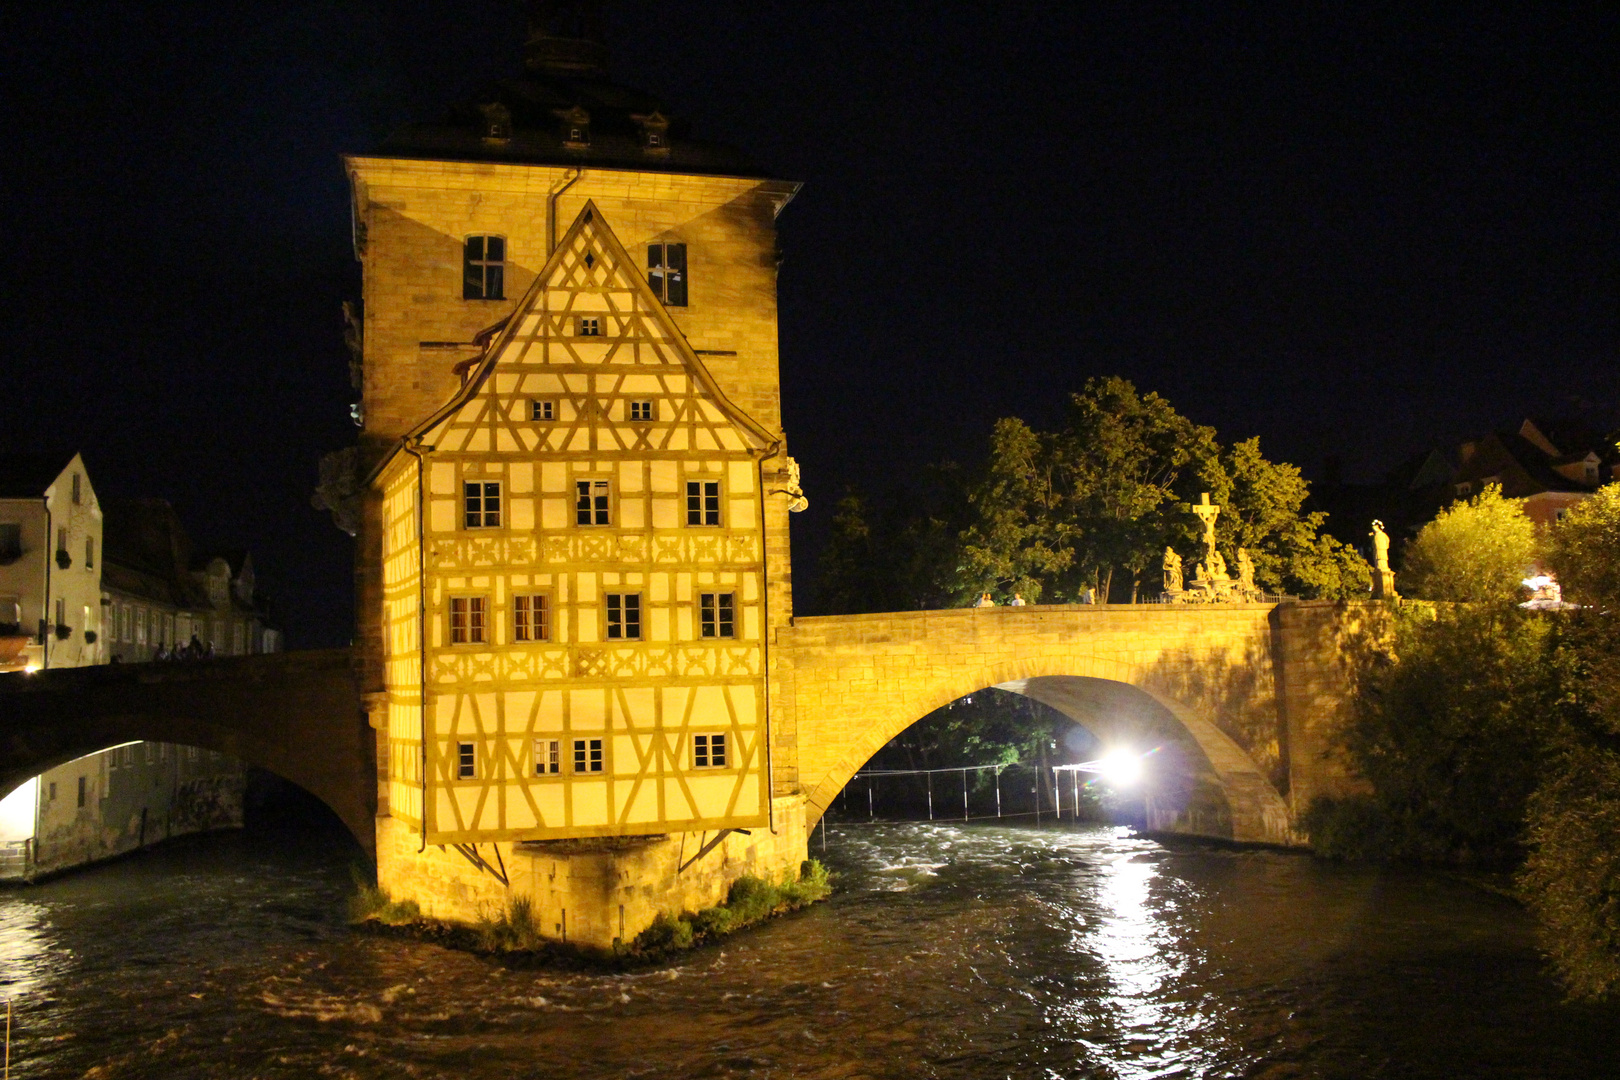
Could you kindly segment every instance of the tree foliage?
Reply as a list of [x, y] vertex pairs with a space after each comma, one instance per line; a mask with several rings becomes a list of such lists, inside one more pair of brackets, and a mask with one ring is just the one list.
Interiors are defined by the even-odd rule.
[[1545, 555], [1547, 563], [1554, 571], [1568, 601], [1620, 612], [1620, 485], [1608, 485], [1574, 506], [1551, 532]]
[[1620, 488], [1610, 485], [1579, 504], [1551, 530], [1546, 559], [1570, 598], [1585, 606], [1565, 618], [1564, 645], [1571, 662], [1563, 716], [1548, 777], [1529, 805], [1529, 836], [1534, 848], [1520, 877], [1523, 892], [1539, 920], [1542, 942], [1555, 970], [1574, 998], [1595, 999], [1620, 994], [1620, 624]]
[[1491, 484], [1469, 501], [1453, 504], [1422, 529], [1405, 548], [1401, 590], [1414, 597], [1429, 600], [1468, 603], [1498, 603], [1518, 599], [1523, 582], [1536, 561], [1537, 541], [1533, 525], [1524, 512], [1522, 501], [1503, 498], [1499, 485]]
[[1407, 609], [1398, 616], [1393, 660], [1364, 673], [1356, 714], [1344, 734], [1345, 747], [1372, 791], [1364, 797], [1314, 808], [1306, 825], [1315, 848], [1326, 855], [1407, 859], [1447, 864], [1512, 867], [1524, 856], [1526, 803], [1548, 766], [1563, 682], [1551, 621], [1508, 604], [1432, 611]]

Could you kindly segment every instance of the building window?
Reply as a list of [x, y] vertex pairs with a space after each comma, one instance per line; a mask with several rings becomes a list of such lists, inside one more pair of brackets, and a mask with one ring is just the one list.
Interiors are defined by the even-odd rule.
[[557, 417], [556, 401], [550, 399], [531, 399], [530, 404], [530, 421], [554, 421]]
[[473, 779], [476, 775], [476, 761], [475, 744], [471, 742], [458, 742], [457, 747], [457, 779]]
[[465, 528], [498, 528], [501, 524], [501, 486], [499, 482], [464, 482]]
[[576, 524], [584, 526], [603, 526], [611, 524], [610, 501], [610, 482], [606, 480], [578, 480], [576, 484]]
[[464, 283], [463, 298], [473, 300], [504, 300], [504, 279], [505, 239], [500, 236], [467, 236], [464, 246]]
[[602, 337], [601, 320], [596, 316], [582, 316], [577, 319], [576, 328], [576, 336], [583, 337]]
[[57, 598], [55, 602], [55, 625], [59, 628], [66, 626], [66, 610], [64, 598]]
[[87, 537], [85, 541], [85, 565], [87, 570], [94, 568], [94, 541], [93, 537]]
[[725, 768], [727, 761], [726, 734], [699, 734], [694, 736], [694, 768]]
[[487, 642], [486, 623], [486, 598], [481, 596], [460, 596], [450, 598], [450, 644], [482, 644]]
[[57, 783], [53, 781], [49, 783], [48, 797], [48, 801], [53, 802], [57, 800]]
[[1462, 482], [1455, 485], [1456, 492], [1458, 497], [1466, 496], [1471, 493], [1473, 486], [1471, 482]]
[[538, 776], [555, 775], [560, 773], [560, 740], [535, 739], [533, 743], [534, 765], [534, 774]]
[[573, 740], [573, 772], [578, 773], [602, 773], [604, 764], [603, 743], [602, 738], [581, 738]]
[[147, 611], [143, 608], [136, 608], [134, 614], [135, 644], [144, 645], [148, 643], [148, 634]]
[[655, 418], [654, 402], [650, 400], [634, 400], [629, 403], [629, 419], [633, 422], [652, 422]]
[[21, 525], [17, 523], [0, 523], [0, 562], [8, 563], [20, 558], [22, 553], [21, 540]]
[[77, 473], [72, 474], [71, 489], [71, 500], [74, 505], [80, 505], [82, 500], [81, 487], [81, 475]]
[[648, 279], [654, 293], [666, 306], [687, 306], [688, 298], [686, 245], [682, 243], [662, 243], [648, 245]]
[[57, 533], [57, 551], [65, 554], [68, 549], [68, 531], [66, 527], [59, 527]]
[[607, 629], [607, 639], [639, 640], [641, 636], [641, 596], [636, 593], [613, 594], [606, 594]]
[[735, 638], [735, 593], [701, 593], [700, 598], [700, 633], [703, 638]]
[[720, 483], [716, 481], [689, 481], [686, 486], [687, 494], [687, 525], [692, 526], [719, 526], [721, 522], [720, 509]]
[[514, 598], [514, 640], [519, 642], [542, 641], [549, 640], [547, 598], [543, 595], [519, 595]]
[[87, 778], [83, 776], [77, 778], [77, 806], [81, 808], [85, 807], [87, 802]]

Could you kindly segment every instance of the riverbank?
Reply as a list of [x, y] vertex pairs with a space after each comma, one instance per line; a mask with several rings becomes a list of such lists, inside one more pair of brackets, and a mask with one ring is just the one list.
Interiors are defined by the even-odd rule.
[[617, 943], [610, 951], [544, 937], [527, 898], [513, 898], [502, 911], [489, 913], [474, 925], [424, 918], [415, 902], [393, 900], [386, 891], [356, 876], [357, 892], [349, 900], [350, 921], [358, 930], [382, 936], [420, 940], [470, 953], [498, 957], [512, 966], [555, 967], [567, 970], [625, 971], [666, 962], [692, 949], [719, 941], [737, 932], [826, 899], [832, 893], [831, 876], [819, 860], [811, 859], [802, 864], [798, 878], [774, 883], [748, 874], [732, 883], [725, 903], [696, 912], [661, 913], [654, 923], [629, 943]]

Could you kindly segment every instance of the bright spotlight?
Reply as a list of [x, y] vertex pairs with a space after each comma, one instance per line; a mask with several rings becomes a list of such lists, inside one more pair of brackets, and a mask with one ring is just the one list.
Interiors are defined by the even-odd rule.
[[1098, 771], [1106, 782], [1113, 786], [1119, 787], [1128, 786], [1140, 779], [1142, 771], [1140, 755], [1124, 750], [1117, 750], [1105, 755], [1099, 762]]

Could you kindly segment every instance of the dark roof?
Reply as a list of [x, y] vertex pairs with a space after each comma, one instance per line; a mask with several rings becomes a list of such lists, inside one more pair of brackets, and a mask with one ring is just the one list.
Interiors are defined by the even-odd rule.
[[233, 579], [240, 576], [249, 559], [249, 552], [242, 548], [225, 549], [194, 554], [190, 561], [189, 568], [194, 571], [206, 570], [210, 562], [217, 558], [222, 559], [227, 563], [230, 575]]
[[62, 472], [74, 457], [74, 452], [31, 454], [0, 454], [0, 498], [43, 497], [45, 490]]
[[159, 499], [106, 500], [103, 505], [103, 556], [102, 579], [104, 588], [130, 593], [183, 608], [209, 606], [205, 590], [188, 574], [193, 550], [189, 536], [169, 502]]
[[[1455, 479], [1459, 481], [1475, 481], [1495, 476], [1500, 476], [1504, 497], [1521, 498], [1540, 492], [1590, 492], [1593, 485], [1582, 484], [1560, 474], [1551, 467], [1551, 457], [1529, 440], [1516, 432], [1497, 432], [1479, 441], [1473, 454], [1458, 470]], [[1518, 482], [1502, 473], [1516, 465], [1523, 475], [1522, 481]]]
[[[678, 119], [670, 121], [665, 152], [655, 153], [643, 148], [641, 125], [634, 116], [668, 115], [657, 98], [601, 80], [534, 75], [494, 83], [474, 100], [453, 108], [439, 122], [411, 124], [393, 133], [375, 150], [379, 156], [447, 160], [598, 167], [766, 178], [769, 174], [733, 147], [692, 139], [689, 125]], [[575, 148], [564, 144], [563, 120], [555, 113], [578, 106], [589, 112], [589, 145]], [[500, 140], [484, 138], [487, 127], [484, 105], [502, 105], [511, 117], [511, 137]]]
[[[672, 115], [666, 103], [655, 95], [612, 82], [607, 76], [607, 49], [601, 38], [601, 21], [593, 3], [537, 3], [530, 22], [524, 75], [493, 82], [471, 100], [453, 107], [438, 121], [408, 125], [387, 138], [375, 152], [388, 157], [585, 166], [767, 178], [768, 174], [735, 148], [693, 139], [689, 122]], [[582, 108], [589, 116], [588, 146], [565, 145], [563, 113]], [[663, 147], [649, 148], [643, 138], [649, 126], [664, 133]], [[491, 122], [510, 122], [504, 138], [491, 138]]]

